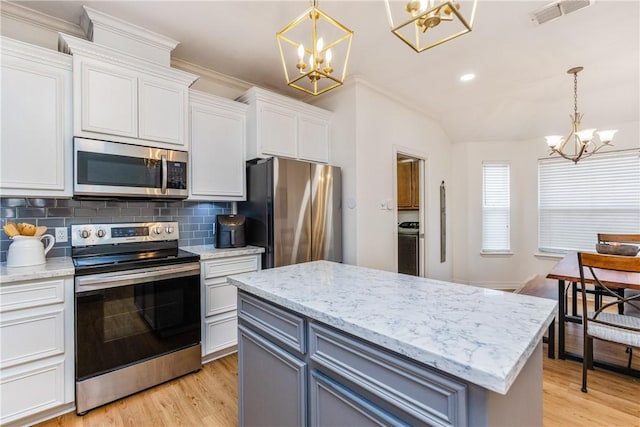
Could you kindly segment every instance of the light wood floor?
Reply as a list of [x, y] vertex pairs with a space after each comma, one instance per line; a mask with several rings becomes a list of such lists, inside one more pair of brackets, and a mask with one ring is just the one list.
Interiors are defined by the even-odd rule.
[[[114, 426], [237, 426], [237, 358], [235, 354], [207, 364], [200, 371], [93, 410], [83, 417], [78, 417], [73, 412], [38, 425], [44, 427], [61, 426], [65, 427]], [[545, 351], [543, 376], [544, 410], [544, 423], [545, 427], [586, 426], [640, 426], [640, 380], [597, 369], [589, 372], [589, 394], [580, 392], [581, 380], [581, 363], [548, 359]], [[624, 348], [617, 347], [595, 348], [595, 354], [606, 357], [610, 360], [625, 360]], [[568, 333], [568, 341], [573, 348], [578, 345], [578, 328], [571, 324]], [[640, 367], [640, 355], [634, 354], [633, 367]]]

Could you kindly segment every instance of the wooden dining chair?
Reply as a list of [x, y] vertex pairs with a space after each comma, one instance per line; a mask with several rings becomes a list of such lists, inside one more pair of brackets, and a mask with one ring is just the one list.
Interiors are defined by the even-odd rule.
[[[598, 244], [605, 244], [610, 243], [631, 244], [640, 245], [640, 234], [601, 233], [597, 233]], [[580, 290], [575, 282], [572, 285], [572, 313], [575, 317], [577, 310], [577, 295]], [[594, 289], [588, 289], [587, 293], [594, 294], [595, 304], [596, 310], [601, 304], [603, 294], [594, 285]], [[624, 310], [624, 306], [620, 304], [618, 309], [620, 314], [622, 314]], [[625, 292], [621, 288], [618, 292], [621, 294]], [[631, 291], [627, 290], [627, 293], [636, 291]]]
[[[640, 293], [628, 296], [619, 294], [616, 288], [610, 288], [606, 281], [607, 271], [614, 271], [631, 274], [640, 272], [640, 257], [632, 257], [587, 253], [578, 253], [578, 260], [580, 275], [582, 299], [583, 343], [584, 347], [583, 358], [582, 392], [587, 392], [587, 369], [593, 369], [593, 338], [617, 343], [631, 347], [640, 348], [640, 317], [625, 315], [609, 309], [619, 304], [626, 304], [640, 311]], [[596, 284], [606, 294], [607, 298], [596, 311], [589, 311], [587, 307], [586, 277], [588, 281], [590, 275]], [[637, 285], [640, 286], [640, 278]]]

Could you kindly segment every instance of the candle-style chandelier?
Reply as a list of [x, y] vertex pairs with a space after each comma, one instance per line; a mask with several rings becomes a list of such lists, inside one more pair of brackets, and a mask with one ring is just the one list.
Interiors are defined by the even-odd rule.
[[385, 0], [385, 4], [389, 23], [392, 33], [399, 38], [418, 53], [439, 45], [471, 31], [475, 15], [477, 0], [464, 1], [444, 0], [411, 0], [407, 2], [390, 0]]
[[316, 0], [312, 0], [310, 8], [276, 34], [281, 57], [288, 85], [312, 95], [318, 95], [343, 84], [345, 79], [353, 32], [330, 16], [318, 9]]
[[604, 130], [596, 132], [600, 143], [594, 139], [595, 128], [580, 130], [580, 126], [583, 115], [578, 112], [577, 75], [584, 68], [580, 66], [569, 69], [566, 73], [574, 75], [574, 113], [571, 117], [571, 128], [569, 133], [565, 138], [561, 135], [556, 135], [546, 136], [546, 141], [551, 151], [550, 155], [557, 154], [564, 158], [572, 161], [576, 163], [582, 158], [588, 157], [595, 153], [605, 146], [609, 146], [617, 130]]

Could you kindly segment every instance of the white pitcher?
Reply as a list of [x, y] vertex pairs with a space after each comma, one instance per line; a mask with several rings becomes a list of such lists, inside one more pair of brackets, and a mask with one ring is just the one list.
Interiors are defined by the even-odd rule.
[[[12, 238], [13, 242], [9, 245], [7, 256], [7, 267], [20, 267], [40, 265], [45, 263], [45, 255], [50, 251], [56, 241], [51, 234], [46, 234], [38, 237], [32, 236], [25, 236], [19, 235]], [[46, 238], [49, 240], [46, 248], [42, 245], [41, 240]]]

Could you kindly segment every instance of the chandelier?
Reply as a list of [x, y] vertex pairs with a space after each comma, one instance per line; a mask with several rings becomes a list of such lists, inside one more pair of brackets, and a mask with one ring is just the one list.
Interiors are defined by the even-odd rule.
[[330, 16], [318, 9], [316, 0], [312, 0], [311, 7], [276, 34], [281, 58], [288, 85], [312, 95], [318, 95], [343, 84], [346, 74], [353, 32]]
[[577, 75], [584, 68], [580, 66], [569, 69], [566, 73], [574, 75], [574, 113], [571, 117], [571, 130], [567, 136], [557, 135], [546, 136], [546, 141], [551, 151], [550, 155], [557, 154], [576, 163], [582, 158], [588, 157], [595, 153], [605, 146], [609, 146], [617, 130], [606, 130], [595, 132], [598, 136], [599, 142], [594, 139], [595, 128], [580, 130], [580, 125], [583, 115], [578, 112]]
[[[385, 4], [389, 23], [392, 32], [404, 42], [418, 53], [439, 45], [471, 31], [476, 10], [477, 0], [464, 2], [435, 0], [410, 0], [406, 3], [390, 0], [385, 0]], [[394, 15], [396, 20], [400, 24], [394, 24]], [[464, 17], [463, 12], [468, 16], [468, 20]]]

